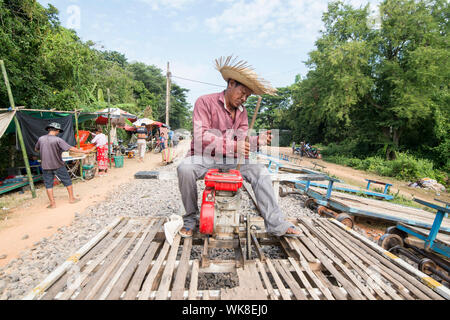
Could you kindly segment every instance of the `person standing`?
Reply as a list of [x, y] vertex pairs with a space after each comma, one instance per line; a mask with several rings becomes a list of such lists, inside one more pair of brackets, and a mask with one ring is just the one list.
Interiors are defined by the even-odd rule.
[[43, 171], [43, 178], [50, 204], [46, 208], [55, 208], [56, 205], [53, 193], [53, 184], [55, 175], [59, 178], [68, 191], [70, 203], [75, 203], [81, 200], [74, 197], [72, 182], [68, 172], [62, 159], [62, 152], [66, 151], [70, 151], [87, 154], [91, 151], [82, 150], [71, 146], [64, 140], [57, 136], [60, 132], [63, 132], [59, 123], [54, 122], [46, 127], [48, 134], [40, 137], [35, 146], [35, 151], [40, 152], [41, 160], [41, 164]]
[[146, 147], [148, 132], [146, 128], [146, 124], [142, 122], [142, 125], [138, 127], [136, 131], [137, 135], [138, 156], [138, 161], [140, 162], [144, 162], [145, 153], [146, 151]]
[[102, 133], [102, 128], [98, 127], [95, 132], [96, 133], [91, 132], [91, 133], [94, 137], [91, 142], [92, 143], [96, 145], [97, 151], [97, 162], [98, 172], [99, 176], [102, 176], [104, 171], [104, 174], [106, 174], [108, 169], [108, 141], [106, 135]]

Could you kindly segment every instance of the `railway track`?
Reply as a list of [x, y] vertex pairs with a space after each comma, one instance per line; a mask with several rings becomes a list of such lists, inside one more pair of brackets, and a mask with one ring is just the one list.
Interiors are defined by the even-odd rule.
[[[142, 218], [136, 219], [123, 217], [114, 222], [68, 259], [27, 295], [24, 299], [61, 300], [77, 299], [120, 300], [262, 300], [266, 299], [281, 300], [440, 300], [449, 298], [448, 289], [413, 268], [408, 268], [404, 261], [362, 238], [335, 220], [319, 218], [291, 221], [304, 232], [301, 238], [279, 238], [269, 236], [262, 227], [251, 232], [251, 254], [247, 255], [247, 245], [244, 231], [235, 240], [219, 241], [195, 233], [192, 239], [176, 236], [172, 246], [165, 239], [163, 228], [165, 217]], [[204, 286], [206, 276], [208, 280], [215, 277], [231, 277], [236, 279], [233, 286], [219, 287]], [[225, 249], [235, 253], [223, 256], [211, 253]], [[252, 225], [263, 226], [262, 218], [255, 217], [251, 221]], [[280, 250], [276, 258], [270, 253], [275, 246]]]

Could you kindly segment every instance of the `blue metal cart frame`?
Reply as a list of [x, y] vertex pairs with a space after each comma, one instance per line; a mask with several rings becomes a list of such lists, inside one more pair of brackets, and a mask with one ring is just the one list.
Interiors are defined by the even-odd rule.
[[437, 210], [435, 219], [432, 226], [428, 236], [421, 234], [402, 224], [398, 224], [396, 228], [422, 240], [425, 242], [425, 250], [432, 250], [438, 253], [443, 255], [448, 258], [450, 258], [450, 246], [442, 242], [436, 241], [436, 238], [440, 229], [443, 219], [447, 217], [450, 210], [448, 203], [445, 208], [432, 203], [427, 202], [419, 199], [413, 199], [417, 202], [424, 205]]

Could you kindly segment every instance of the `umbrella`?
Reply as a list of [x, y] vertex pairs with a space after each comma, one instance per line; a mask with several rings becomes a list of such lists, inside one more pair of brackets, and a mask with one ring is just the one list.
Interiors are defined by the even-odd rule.
[[151, 124], [159, 127], [160, 127], [164, 125], [163, 123], [156, 121], [155, 121]]
[[131, 132], [135, 132], [136, 130], [137, 129], [133, 126], [130, 126], [125, 124], [124, 129], [127, 131]]
[[[135, 122], [137, 118], [138, 117], [125, 111], [119, 108], [110, 108], [110, 113], [111, 123], [116, 124], [125, 124], [125, 119], [127, 119], [131, 122]], [[99, 124], [106, 125], [108, 122], [108, 108], [106, 108], [96, 113], [100, 116], [96, 119], [96, 123]]]
[[139, 119], [133, 123], [135, 127], [136, 126], [141, 126], [145, 123], [146, 125], [150, 125], [154, 123], [154, 120], [153, 120], [146, 118], [141, 118], [143, 119]]

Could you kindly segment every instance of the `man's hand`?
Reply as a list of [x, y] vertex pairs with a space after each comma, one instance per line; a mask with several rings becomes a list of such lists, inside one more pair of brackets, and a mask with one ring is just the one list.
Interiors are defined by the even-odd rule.
[[250, 156], [249, 155], [250, 149], [250, 143], [243, 140], [239, 141], [237, 141], [236, 147], [236, 151], [238, 155], [242, 155], [246, 157]]
[[258, 142], [260, 146], [270, 145], [272, 140], [271, 130], [267, 130], [266, 132], [262, 132], [258, 137]]

